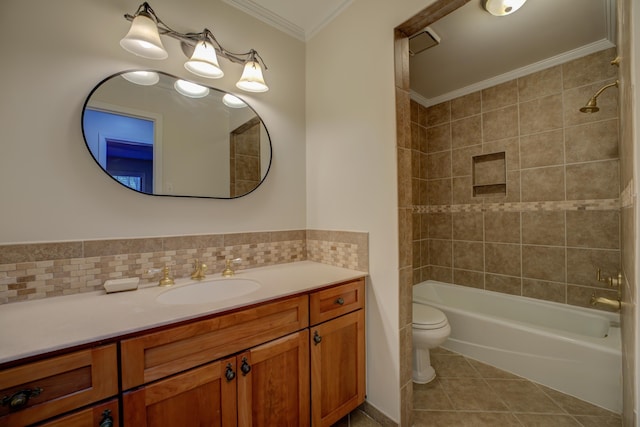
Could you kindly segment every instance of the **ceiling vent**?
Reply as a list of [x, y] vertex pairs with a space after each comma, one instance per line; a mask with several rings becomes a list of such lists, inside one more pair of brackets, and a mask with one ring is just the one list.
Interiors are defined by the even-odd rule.
[[416, 55], [421, 52], [435, 46], [439, 44], [441, 39], [435, 32], [434, 30], [429, 27], [427, 27], [420, 32], [413, 35], [409, 38], [409, 51], [411, 56]]

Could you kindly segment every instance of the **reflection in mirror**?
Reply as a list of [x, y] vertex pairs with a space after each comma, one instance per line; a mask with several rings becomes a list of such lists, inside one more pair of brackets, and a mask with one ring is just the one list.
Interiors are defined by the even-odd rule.
[[223, 91], [178, 79], [162, 72], [137, 71], [117, 74], [102, 81], [89, 95], [83, 111], [82, 126], [86, 144], [96, 162], [108, 175], [121, 184], [138, 192], [157, 195], [219, 198], [234, 198], [248, 194], [262, 183], [270, 168], [272, 151], [268, 131], [256, 112], [244, 100]]

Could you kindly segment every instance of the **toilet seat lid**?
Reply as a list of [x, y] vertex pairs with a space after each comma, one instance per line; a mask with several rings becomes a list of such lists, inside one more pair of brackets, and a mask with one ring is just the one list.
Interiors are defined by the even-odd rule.
[[413, 313], [412, 320], [413, 326], [422, 329], [434, 329], [444, 327], [448, 322], [444, 313], [436, 308], [422, 304], [413, 303]]

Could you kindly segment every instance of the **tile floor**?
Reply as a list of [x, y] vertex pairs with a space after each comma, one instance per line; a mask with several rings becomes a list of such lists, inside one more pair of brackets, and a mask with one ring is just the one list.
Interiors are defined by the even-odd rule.
[[[503, 371], [444, 349], [434, 349], [431, 354], [432, 364], [436, 370], [438, 377], [431, 383], [424, 385], [414, 384], [414, 427], [503, 426], [534, 427], [618, 427], [622, 425], [621, 417], [606, 410]], [[360, 411], [354, 411], [351, 416], [340, 421], [333, 427], [379, 427], [377, 423]]]

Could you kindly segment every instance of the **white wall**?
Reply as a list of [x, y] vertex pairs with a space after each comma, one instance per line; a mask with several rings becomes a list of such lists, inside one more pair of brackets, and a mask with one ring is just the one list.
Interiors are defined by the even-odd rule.
[[395, 421], [399, 419], [398, 243], [394, 63], [393, 44], [394, 28], [433, 2], [429, 0], [357, 0], [307, 43], [307, 223], [309, 228], [366, 231], [370, 232], [370, 283], [367, 301], [367, 398], [370, 403]]
[[126, 69], [153, 68], [236, 93], [235, 84], [243, 68], [220, 58], [226, 76], [219, 80], [200, 79], [186, 71], [183, 66], [185, 59], [177, 41], [167, 37], [162, 38], [170, 58], [158, 62], [137, 57], [121, 49], [118, 42], [127, 32], [130, 24], [122, 17], [126, 13], [133, 14], [142, 0], [33, 0], [1, 0], [0, 5], [0, 139], [0, 198], [3, 208], [0, 217], [0, 244], [70, 240], [306, 228], [305, 184], [304, 103], [304, 44], [217, 0], [151, 0], [151, 5], [163, 21], [178, 31], [201, 31], [205, 26], [212, 30], [223, 45], [231, 51], [258, 50], [270, 69], [264, 74], [271, 90], [263, 94], [241, 94], [256, 110], [265, 122], [273, 141], [274, 155], [273, 166], [263, 186], [246, 197], [234, 200], [191, 199], [145, 196], [127, 189], [109, 179], [95, 164], [84, 144], [81, 128], [82, 105], [94, 86], [107, 76]]

